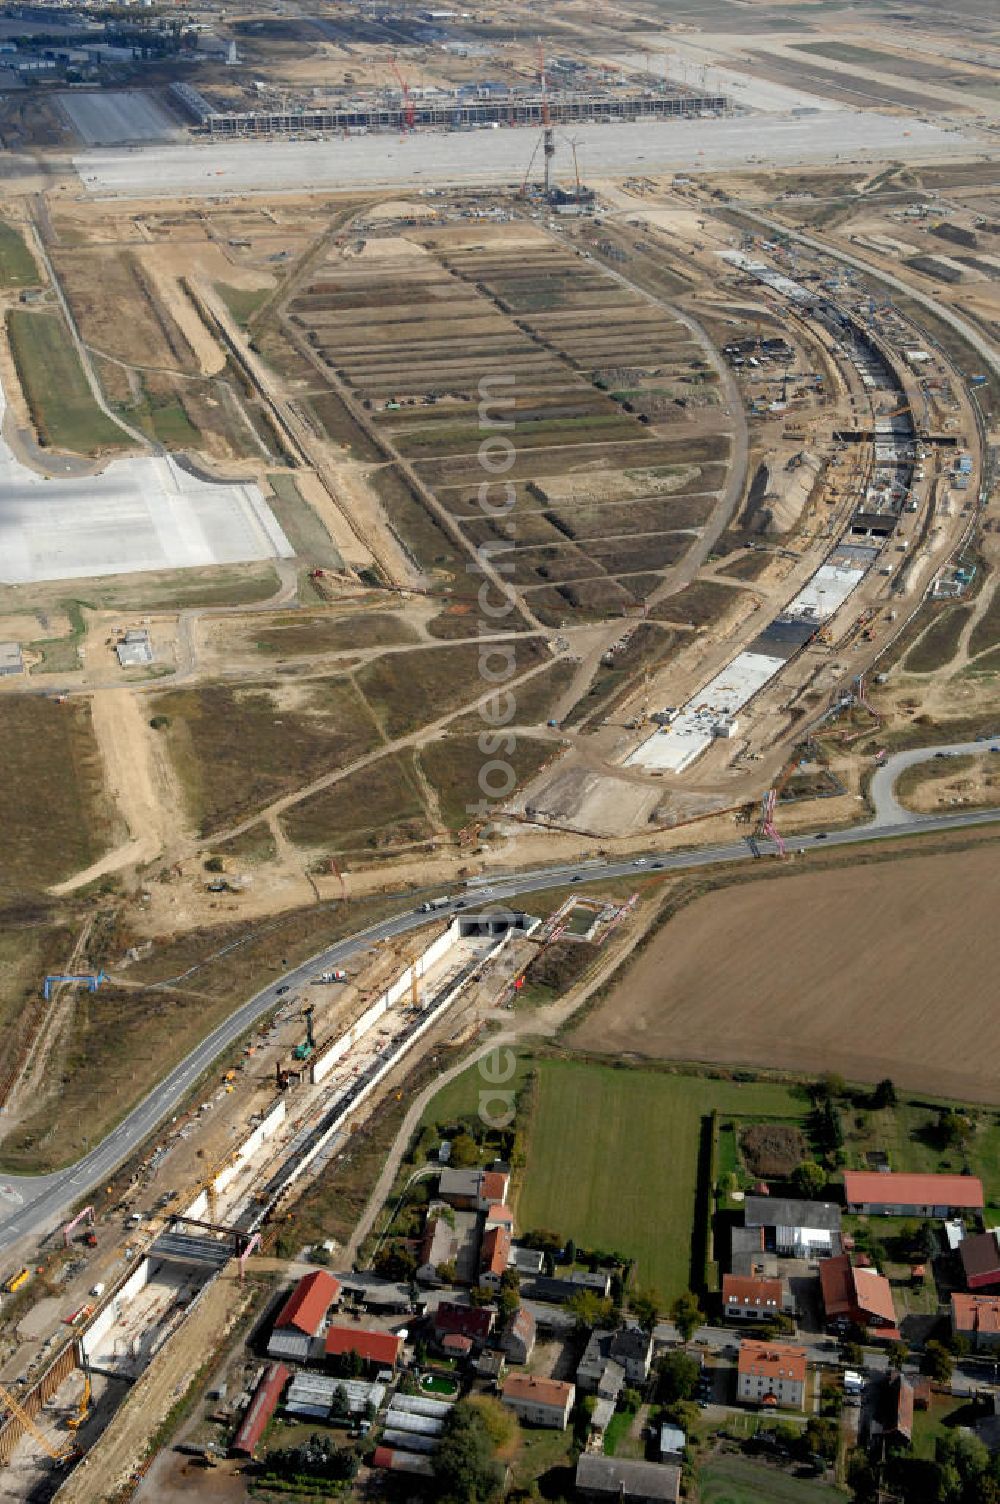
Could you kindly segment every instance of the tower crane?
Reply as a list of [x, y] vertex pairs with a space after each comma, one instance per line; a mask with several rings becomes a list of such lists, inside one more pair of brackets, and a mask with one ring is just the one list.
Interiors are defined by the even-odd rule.
[[576, 194], [578, 202], [580, 201], [582, 190], [577, 153], [578, 140], [572, 137], [566, 137], [572, 151], [576, 188]]
[[84, 1366], [84, 1387], [76, 1414], [67, 1420], [67, 1427], [71, 1430], [78, 1430], [85, 1422], [89, 1414], [92, 1392], [92, 1384], [89, 1363]]
[[402, 91], [403, 107], [403, 115], [406, 128], [411, 131], [414, 127], [415, 113], [414, 107], [410, 97], [409, 84], [400, 71], [396, 58], [392, 57], [390, 61], [390, 67]]
[[65, 1462], [77, 1455], [78, 1449], [74, 1444], [68, 1444], [61, 1447], [54, 1446], [11, 1393], [4, 1386], [0, 1385], [0, 1402], [7, 1407], [48, 1456], [57, 1463]]
[[539, 80], [541, 93], [541, 111], [543, 132], [544, 182], [544, 194], [548, 197], [551, 185], [551, 165], [555, 150], [554, 137], [549, 108], [544, 48], [543, 42], [539, 38], [537, 43]]

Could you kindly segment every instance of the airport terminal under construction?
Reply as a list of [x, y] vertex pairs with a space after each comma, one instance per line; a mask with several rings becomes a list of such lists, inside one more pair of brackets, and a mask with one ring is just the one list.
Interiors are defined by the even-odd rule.
[[550, 95], [505, 93], [484, 98], [437, 94], [427, 98], [386, 103], [362, 101], [314, 109], [240, 112], [219, 112], [203, 101], [196, 106], [186, 94], [184, 104], [196, 110], [199, 125], [212, 136], [296, 135], [306, 133], [392, 131], [419, 128], [470, 129], [503, 126], [531, 126], [710, 117], [728, 114], [732, 103], [725, 95], [662, 94], [653, 92], [601, 93], [566, 92]]

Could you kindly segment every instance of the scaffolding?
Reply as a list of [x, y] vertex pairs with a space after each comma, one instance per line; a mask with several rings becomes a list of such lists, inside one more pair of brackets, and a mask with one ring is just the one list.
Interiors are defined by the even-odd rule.
[[294, 110], [207, 113], [201, 117], [201, 127], [214, 137], [277, 136], [431, 128], [462, 129], [497, 125], [534, 126], [698, 117], [728, 114], [732, 106], [728, 96], [645, 93], [547, 93], [517, 94], [480, 99], [452, 95], [430, 99], [399, 98], [399, 102], [356, 102], [339, 106]]

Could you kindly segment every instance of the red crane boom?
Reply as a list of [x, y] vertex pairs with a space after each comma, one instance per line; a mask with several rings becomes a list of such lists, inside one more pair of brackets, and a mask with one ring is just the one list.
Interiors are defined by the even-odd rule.
[[390, 61], [390, 67], [401, 88], [403, 100], [403, 115], [407, 129], [412, 130], [414, 126], [415, 113], [414, 106], [410, 98], [409, 87], [408, 83], [401, 73], [394, 56]]

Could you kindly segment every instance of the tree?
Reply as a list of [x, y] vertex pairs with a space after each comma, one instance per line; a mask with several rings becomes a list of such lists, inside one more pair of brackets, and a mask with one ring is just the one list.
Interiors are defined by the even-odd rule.
[[688, 1400], [694, 1395], [700, 1377], [701, 1367], [697, 1359], [681, 1349], [674, 1349], [663, 1356], [656, 1365], [656, 1400], [662, 1404], [669, 1404], [679, 1400]]
[[808, 1420], [802, 1434], [805, 1452], [816, 1454], [829, 1461], [836, 1460], [839, 1436], [839, 1424], [834, 1420], [813, 1415]]
[[689, 1341], [695, 1331], [704, 1321], [704, 1314], [699, 1305], [697, 1298], [691, 1291], [687, 1291], [675, 1300], [671, 1309], [671, 1316], [684, 1342]]
[[476, 1395], [469, 1398], [467, 1403], [477, 1413], [492, 1444], [498, 1450], [510, 1447], [516, 1438], [518, 1427], [517, 1419], [511, 1409], [499, 1400], [489, 1395]]
[[870, 1101], [872, 1109], [883, 1109], [897, 1106], [898, 1100], [896, 1090], [892, 1078], [884, 1078], [877, 1083], [872, 1093]]
[[792, 1182], [796, 1190], [804, 1197], [808, 1199], [815, 1199], [819, 1197], [827, 1184], [827, 1175], [821, 1165], [814, 1161], [804, 1161], [795, 1168], [792, 1174]]
[[854, 1368], [861, 1366], [864, 1361], [864, 1350], [860, 1343], [853, 1341], [845, 1341], [842, 1345], [841, 1352], [842, 1358], [845, 1364]]
[[773, 1435], [776, 1441], [790, 1453], [798, 1450], [801, 1434], [798, 1427], [786, 1421], [778, 1421], [774, 1427]]
[[390, 1244], [379, 1249], [373, 1260], [372, 1268], [380, 1277], [399, 1282], [408, 1282], [414, 1276], [417, 1266], [417, 1259], [404, 1246], [397, 1244]]
[[888, 1363], [890, 1368], [898, 1371], [902, 1370], [909, 1354], [908, 1345], [902, 1341], [891, 1342], [888, 1352]]
[[660, 1306], [660, 1299], [657, 1291], [656, 1290], [636, 1291], [629, 1298], [629, 1313], [645, 1330], [651, 1330], [657, 1323]]
[[211, 873], [221, 873], [225, 871], [225, 866], [224, 859], [218, 855], [212, 855], [203, 862], [204, 870]]
[[432, 1459], [433, 1470], [442, 1488], [439, 1497], [443, 1504], [487, 1504], [498, 1496], [503, 1480], [503, 1471], [494, 1458], [494, 1449], [484, 1417], [469, 1401], [459, 1401], [450, 1410], [445, 1420], [442, 1435]]
[[847, 1461], [847, 1481], [852, 1490], [855, 1504], [869, 1504], [877, 1499], [878, 1491], [878, 1478], [863, 1448], [857, 1447], [849, 1453]]
[[823, 1148], [828, 1153], [834, 1153], [842, 1147], [844, 1140], [843, 1127], [840, 1114], [835, 1105], [832, 1097], [828, 1097], [820, 1107], [817, 1125], [817, 1133]]
[[436, 1271], [438, 1278], [448, 1285], [454, 1284], [457, 1278], [457, 1267], [454, 1260], [443, 1261], [443, 1262], [436, 1266]]
[[951, 1108], [941, 1108], [935, 1132], [939, 1143], [945, 1148], [957, 1148], [964, 1145], [971, 1133], [971, 1125], [967, 1117]]
[[941, 1342], [933, 1339], [926, 1343], [921, 1364], [921, 1372], [941, 1384], [950, 1383], [953, 1371], [953, 1361], [952, 1356]]
[[504, 1273], [501, 1278], [498, 1300], [499, 1309], [502, 1317], [508, 1318], [514, 1315], [520, 1306], [520, 1281], [517, 1269], [509, 1268]]
[[549, 1229], [532, 1229], [520, 1236], [519, 1241], [525, 1247], [540, 1250], [552, 1256], [562, 1251], [564, 1246], [564, 1240], [559, 1232]]
[[613, 1315], [613, 1305], [610, 1299], [601, 1298], [595, 1292], [585, 1289], [581, 1289], [574, 1292], [566, 1302], [567, 1310], [576, 1317], [579, 1327], [593, 1328], [610, 1323]]
[[331, 1398], [330, 1413], [335, 1418], [345, 1419], [349, 1414], [349, 1398], [347, 1390], [343, 1384], [338, 1384], [335, 1389]]
[[819, 1083], [819, 1091], [830, 1101], [844, 1097], [848, 1094], [846, 1082], [840, 1074], [833, 1071], [824, 1073]]
[[577, 1254], [575, 1242], [572, 1238], [568, 1238], [563, 1251], [563, 1258], [564, 1262], [571, 1264], [575, 1263]]
[[451, 1141], [450, 1163], [458, 1167], [467, 1167], [477, 1164], [479, 1159], [479, 1151], [475, 1141], [468, 1132], [463, 1130], [454, 1137]]

